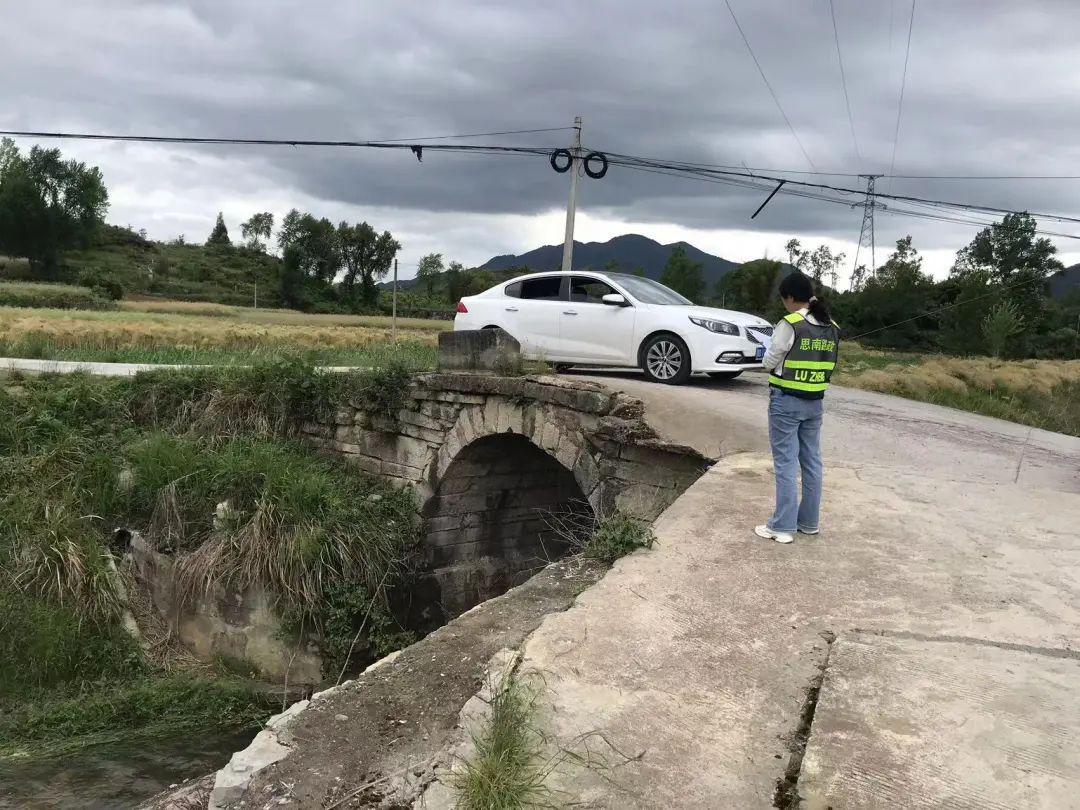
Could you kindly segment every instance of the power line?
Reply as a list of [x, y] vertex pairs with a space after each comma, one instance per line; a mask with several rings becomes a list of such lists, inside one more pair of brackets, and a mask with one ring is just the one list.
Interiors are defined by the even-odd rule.
[[838, 60], [846, 108], [852, 137], [857, 159], [862, 164], [861, 154], [859, 148], [854, 124], [846, 78], [841, 52], [834, 5], [834, 0], [829, 0], [830, 11], [834, 33], [834, 38]]
[[809, 165], [816, 171], [816, 167], [798, 136], [790, 120], [785, 112], [777, 95], [767, 77], [750, 44], [748, 39], [739, 22], [732, 6], [730, 0], [725, 0], [726, 5], [751, 57], [757, 68], [778, 109]]
[[[268, 146], [366, 148], [407, 150], [412, 148], [413, 142], [429, 140], [421, 137], [408, 142], [402, 140], [384, 141], [324, 140], [260, 138], [228, 138], [177, 136], [124, 135], [110, 134], [32, 131], [0, 131], [0, 136], [71, 140], [161, 143], [172, 144]], [[422, 148], [429, 151], [497, 153], [513, 153], [549, 155], [551, 147], [444, 144], [425, 144]], [[459, 136], [435, 136], [444, 138]]]
[[909, 20], [909, 27], [899, 100], [894, 136], [894, 141], [889, 171], [890, 176], [893, 172], [895, 167], [895, 161], [899, 136], [906, 82], [909, 60], [916, 0], [912, 0], [911, 12]]
[[[732, 170], [709, 169], [693, 167], [675, 162], [666, 162], [615, 153], [607, 153], [609, 162], [615, 165], [640, 165], [683, 172], [688, 175], [698, 174], [708, 176], [742, 177], [777, 184], [783, 179], [787, 185], [793, 185], [845, 195], [857, 195], [865, 198], [865, 191], [822, 183], [816, 183], [755, 173], [748, 171], [740, 172]], [[890, 199], [902, 202], [921, 203], [940, 207], [1002, 215], [1020, 213], [1016, 210], [975, 204], [931, 199], [890, 193], [876, 192], [878, 198]], [[1033, 217], [1063, 222], [1080, 223], [1080, 218], [1057, 214], [1037, 212], [1027, 212]], [[781, 193], [790, 193], [786, 186]]]
[[405, 142], [412, 143], [420, 141], [457, 139], [475, 137], [484, 137], [508, 135], [545, 133], [567, 131], [571, 131], [574, 127], [554, 127], [552, 128], [530, 129], [452, 135], [434, 136], [429, 136], [421, 138], [408, 138], [380, 139], [377, 143], [386, 143]]
[[[474, 135], [452, 135], [366, 141], [273, 139], [267, 138], [221, 138], [178, 136], [158, 136], [16, 130], [0, 130], [0, 136], [51, 139], [218, 145], [256, 145], [279, 146], [409, 149], [413, 144], [433, 140], [540, 132], [566, 131], [573, 128], [561, 127], [547, 129], [506, 131], [502, 133], [478, 133]], [[760, 173], [857, 178], [862, 175], [855, 172], [836, 172], [799, 170], [771, 167], [747, 167], [742, 165], [701, 163], [680, 161], [665, 161], [655, 158], [639, 158], [694, 169], [741, 169], [750, 176]], [[908, 180], [940, 180], [955, 181], [1080, 180], [1080, 175], [921, 175], [883, 174], [882, 178]], [[531, 155], [549, 155], [551, 147], [533, 146], [426, 144], [422, 148], [427, 151], [458, 151], [485, 154], [517, 153]]]
[[[31, 131], [0, 131], [0, 135], [78, 140], [189, 144], [221, 144], [308, 147], [332, 147], [419, 150], [484, 155], [526, 155], [550, 157], [552, 147], [470, 144], [427, 144], [393, 143], [377, 141], [313, 140], [256, 138], [217, 138], [174, 136], [153, 136]], [[606, 157], [611, 165], [702, 179], [724, 184], [771, 191], [782, 179], [786, 184], [781, 193], [851, 206], [851, 196], [864, 197], [866, 191], [827, 184], [757, 173], [752, 170], [737, 171], [729, 168], [714, 168], [707, 165], [657, 159], [607, 152]], [[1021, 213], [1012, 209], [878, 192], [875, 197], [940, 209], [998, 215]], [[1080, 218], [1051, 213], [1025, 212], [1036, 218], [1061, 222], [1080, 223]], [[1067, 234], [1058, 234], [1064, 237], [1077, 238]]]

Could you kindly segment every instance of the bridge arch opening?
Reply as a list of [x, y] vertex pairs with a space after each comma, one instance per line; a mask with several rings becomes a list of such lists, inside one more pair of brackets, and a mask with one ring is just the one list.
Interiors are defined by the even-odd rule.
[[421, 576], [416, 588], [409, 622], [416, 631], [428, 632], [472, 607], [520, 584], [547, 564], [567, 554], [570, 545], [553, 531], [546, 516], [573, 513], [592, 515], [592, 510], [573, 473], [521, 434], [503, 433], [482, 437], [465, 446], [450, 463], [423, 509], [423, 563]]

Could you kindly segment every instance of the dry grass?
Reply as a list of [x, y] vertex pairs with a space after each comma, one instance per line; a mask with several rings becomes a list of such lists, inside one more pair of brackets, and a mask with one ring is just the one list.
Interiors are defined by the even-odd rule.
[[[0, 308], [0, 355], [46, 359], [189, 364], [251, 363], [276, 354], [311, 354], [314, 362], [329, 365], [380, 365], [379, 360], [398, 355], [418, 368], [433, 365], [438, 333], [452, 323], [401, 319], [395, 345], [389, 319], [359, 316], [310, 315], [285, 311], [236, 309], [236, 315], [180, 314], [173, 312], [119, 311], [103, 312]], [[219, 305], [192, 305], [195, 311]]]
[[[925, 357], [919, 362], [910, 356], [899, 362], [860, 364], [853, 370], [850, 363], [844, 372], [837, 375], [837, 382], [852, 387], [892, 394], [976, 412], [1059, 432], [1080, 435], [1080, 360], [1062, 361], [1003, 361], [986, 358]], [[865, 349], [856, 354], [862, 361]]]
[[[117, 304], [121, 312], [151, 314], [169, 314], [201, 317], [228, 318], [237, 322], [269, 325], [332, 326], [377, 328], [390, 329], [391, 318], [383, 316], [336, 314], [312, 314], [286, 309], [258, 309], [205, 302], [190, 302], [153, 299], [125, 300]], [[452, 327], [452, 321], [418, 319], [414, 318], [398, 318], [398, 330], [440, 332]]]
[[[313, 316], [278, 314], [261, 322], [255, 318], [236, 319], [216, 317], [171, 315], [148, 318], [122, 313], [76, 313], [56, 311], [3, 308], [0, 312], [0, 341], [16, 342], [32, 335], [46, 339], [59, 346], [84, 346], [88, 344], [107, 346], [159, 346], [164, 345], [215, 346], [352, 347], [389, 341], [393, 335], [387, 319], [367, 318], [365, 322], [347, 326], [334, 324], [332, 319], [345, 316]], [[439, 330], [428, 327], [418, 329], [412, 321], [399, 323], [398, 336], [401, 340], [419, 341], [434, 344]]]

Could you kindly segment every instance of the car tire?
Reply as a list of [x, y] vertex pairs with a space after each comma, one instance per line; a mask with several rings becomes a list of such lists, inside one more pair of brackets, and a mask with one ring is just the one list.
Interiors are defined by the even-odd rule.
[[744, 372], [740, 371], [726, 371], [724, 372], [709, 372], [708, 376], [713, 379], [722, 380], [731, 380], [740, 376]]
[[567, 372], [573, 368], [572, 364], [564, 363], [555, 363], [552, 367], [555, 374], [563, 374]]
[[641, 367], [648, 379], [654, 382], [671, 385], [681, 385], [688, 381], [692, 373], [690, 353], [684, 341], [674, 334], [662, 333], [651, 337], [643, 345], [641, 351]]

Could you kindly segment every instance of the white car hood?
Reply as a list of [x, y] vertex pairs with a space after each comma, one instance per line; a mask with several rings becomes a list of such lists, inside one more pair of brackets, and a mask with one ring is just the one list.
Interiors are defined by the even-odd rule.
[[666, 311], [685, 313], [687, 317], [716, 320], [746, 327], [768, 327], [773, 325], [758, 316], [747, 313], [737, 311], [715, 308], [695, 306], [672, 306], [661, 307]]

